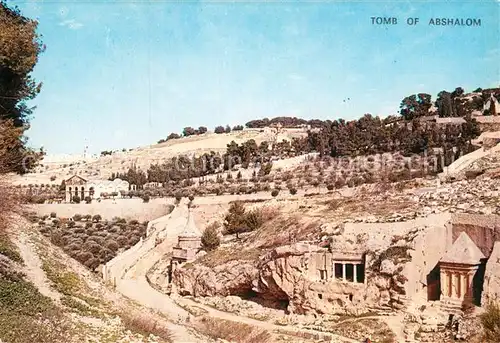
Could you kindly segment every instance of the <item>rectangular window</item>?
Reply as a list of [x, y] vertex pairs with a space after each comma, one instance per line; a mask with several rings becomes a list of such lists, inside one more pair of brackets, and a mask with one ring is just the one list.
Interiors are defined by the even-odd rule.
[[343, 277], [342, 272], [342, 264], [340, 263], [335, 263], [334, 266], [334, 272], [335, 278], [340, 279], [344, 278]]
[[350, 282], [353, 282], [354, 280], [354, 269], [353, 264], [346, 264], [346, 280]]
[[364, 283], [365, 272], [364, 267], [365, 267], [364, 264], [357, 264], [357, 268], [356, 272], [357, 280], [358, 283]]

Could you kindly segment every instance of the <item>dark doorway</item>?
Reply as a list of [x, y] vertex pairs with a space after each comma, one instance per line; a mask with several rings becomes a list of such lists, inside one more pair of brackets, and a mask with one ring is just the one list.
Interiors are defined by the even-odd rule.
[[364, 264], [357, 264], [356, 268], [356, 274], [357, 282], [360, 283], [364, 283], [365, 269], [365, 268]]
[[484, 262], [479, 265], [479, 266], [473, 278], [472, 285], [473, 298], [473, 302], [476, 306], [480, 306], [481, 304], [481, 299], [483, 288], [485, 269], [485, 264]]
[[341, 263], [335, 263], [334, 268], [335, 278], [340, 279], [342, 279], [343, 278], [342, 265]]
[[354, 269], [353, 264], [346, 264], [346, 280], [352, 282], [354, 281]]
[[429, 273], [426, 278], [427, 291], [428, 301], [435, 301], [440, 300], [441, 287], [440, 282], [440, 269], [438, 265], [436, 265]]

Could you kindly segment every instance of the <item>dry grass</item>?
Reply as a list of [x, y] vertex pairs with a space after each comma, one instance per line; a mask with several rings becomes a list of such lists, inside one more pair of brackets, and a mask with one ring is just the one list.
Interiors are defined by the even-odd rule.
[[500, 342], [500, 303], [491, 302], [487, 305], [485, 313], [482, 314], [480, 318], [483, 329], [483, 333], [485, 342]]
[[151, 334], [161, 338], [166, 342], [172, 342], [172, 334], [165, 325], [162, 324], [150, 317], [145, 314], [133, 313], [122, 313], [120, 316], [122, 322], [127, 329], [133, 332], [139, 333], [147, 337]]
[[267, 331], [255, 328], [249, 325], [241, 323], [208, 317], [203, 317], [201, 320], [201, 324], [197, 330], [213, 339], [222, 339], [233, 342], [244, 343], [264, 343], [271, 342], [271, 334]]
[[212, 268], [235, 260], [242, 261], [257, 261], [259, 257], [263, 252], [261, 249], [243, 249], [241, 247], [232, 249], [224, 248], [219, 248], [215, 250], [209, 252], [205, 255], [196, 261], [204, 265]]

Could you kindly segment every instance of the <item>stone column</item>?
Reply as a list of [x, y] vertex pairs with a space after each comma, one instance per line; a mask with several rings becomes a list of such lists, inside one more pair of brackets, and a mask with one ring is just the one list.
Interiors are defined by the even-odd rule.
[[355, 283], [359, 282], [357, 280], [357, 264], [354, 263], [353, 266], [353, 282]]
[[346, 281], [346, 264], [344, 263], [342, 263], [342, 280], [345, 281]]
[[448, 285], [447, 278], [447, 273], [442, 270], [440, 272], [440, 285], [442, 297], [446, 297], [448, 296], [448, 292], [447, 285]]
[[465, 273], [463, 274], [461, 274], [461, 279], [462, 283], [461, 292], [462, 290], [461, 298], [464, 299], [466, 298], [468, 291], [467, 278], [467, 274]]

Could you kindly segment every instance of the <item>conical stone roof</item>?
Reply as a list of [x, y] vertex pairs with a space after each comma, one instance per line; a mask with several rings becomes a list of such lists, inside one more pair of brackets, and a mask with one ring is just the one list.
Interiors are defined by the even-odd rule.
[[480, 260], [486, 258], [481, 251], [470, 238], [465, 232], [462, 232], [449, 250], [445, 254], [440, 261], [446, 263], [469, 264], [474, 265], [480, 263]]
[[196, 225], [194, 221], [194, 217], [192, 214], [191, 210], [189, 210], [187, 223], [183, 230], [179, 236], [180, 237], [189, 237], [187, 238], [201, 237], [201, 234]]

